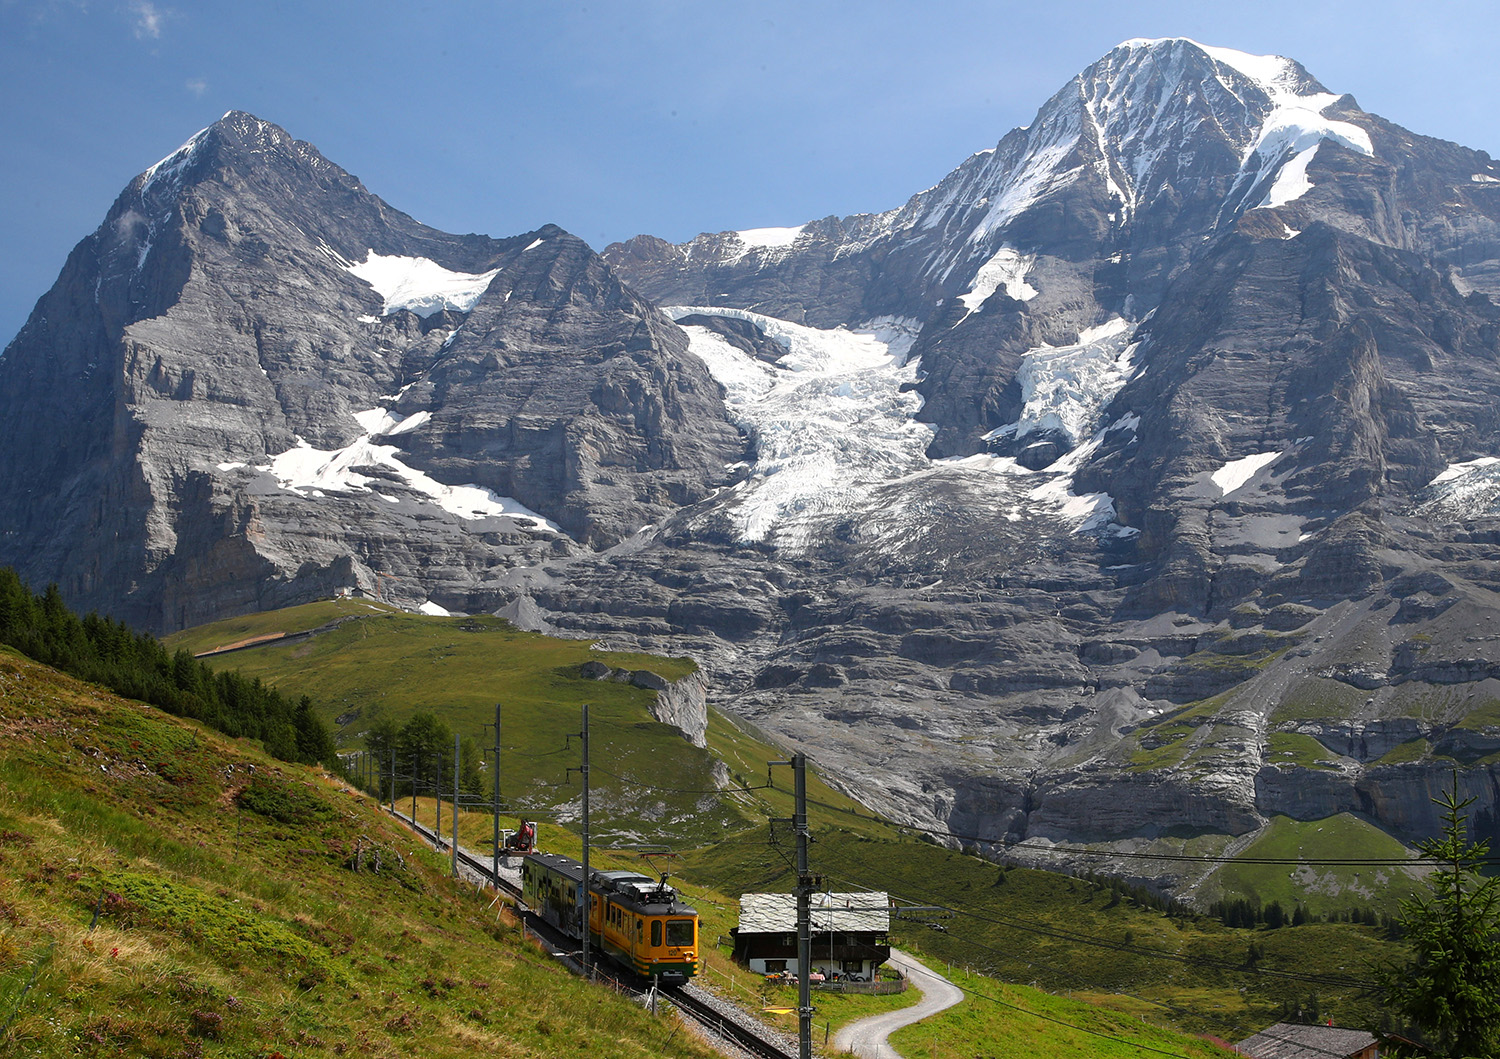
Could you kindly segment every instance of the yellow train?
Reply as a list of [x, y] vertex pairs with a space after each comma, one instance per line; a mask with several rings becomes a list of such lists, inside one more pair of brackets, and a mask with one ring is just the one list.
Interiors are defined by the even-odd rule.
[[[592, 946], [626, 967], [644, 976], [660, 975], [664, 980], [685, 980], [694, 976], [698, 968], [698, 917], [695, 909], [681, 902], [675, 889], [662, 880], [627, 871], [590, 871], [588, 928]], [[522, 864], [522, 900], [529, 909], [562, 932], [581, 940], [583, 927], [576, 900], [577, 889], [584, 872], [579, 862], [557, 854], [531, 853]]]

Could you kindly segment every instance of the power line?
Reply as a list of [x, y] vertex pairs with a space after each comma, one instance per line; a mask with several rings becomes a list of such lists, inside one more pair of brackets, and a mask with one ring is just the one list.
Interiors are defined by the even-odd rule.
[[594, 765], [594, 771], [606, 775], [623, 783], [631, 784], [642, 789], [666, 793], [699, 794], [747, 793], [771, 788], [771, 784], [762, 784], [754, 786], [722, 787], [707, 789], [690, 789], [659, 786], [647, 783], [633, 777], [619, 775]]
[[[1005, 853], [1015, 850], [1026, 853], [1054, 854], [1176, 862], [1235, 864], [1334, 866], [1419, 866], [1438, 862], [1433, 858], [1417, 856], [1397, 858], [1359, 858], [1249, 857], [1230, 855], [1153, 853], [1118, 851], [1069, 846], [1033, 846], [1007, 842], [1003, 839], [954, 832], [911, 824], [898, 823], [809, 798], [809, 804], [861, 820], [901, 830], [995, 847], [996, 852]], [[1483, 858], [1479, 863], [1500, 865], [1500, 856]]]
[[[1031, 925], [1006, 917], [988, 915], [949, 905], [943, 905], [957, 914], [994, 925], [1081, 944], [1228, 972], [1261, 976], [1343, 988], [1372, 988], [1375, 983], [1366, 980], [1244, 967], [1225, 961], [1203, 956], [1189, 956], [1178, 953], [1109, 941], [1086, 934]], [[918, 899], [903, 895], [899, 898], [914, 904], [937, 903], [929, 898]], [[839, 878], [842, 884], [857, 886], [864, 885]]]
[[1057, 1017], [1038, 1012], [973, 989], [967, 986], [952, 983], [967, 996], [978, 998], [1079, 1032], [1126, 1045], [1141, 1050], [1178, 1059], [1194, 1059], [1184, 1053], [1169, 1051], [1072, 1023]]

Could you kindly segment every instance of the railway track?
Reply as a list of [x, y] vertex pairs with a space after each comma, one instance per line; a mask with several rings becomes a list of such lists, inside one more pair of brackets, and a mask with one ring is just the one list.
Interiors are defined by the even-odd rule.
[[[700, 1027], [711, 1036], [715, 1036], [755, 1059], [794, 1059], [796, 1050], [789, 1051], [752, 1017], [737, 1006], [716, 998], [689, 983], [675, 987], [658, 989], [657, 996], [674, 1007], [686, 1018]], [[492, 863], [473, 856], [459, 847], [458, 860], [467, 877], [477, 877], [518, 901], [521, 895], [519, 886], [492, 870]], [[572, 939], [558, 932], [529, 912], [523, 912], [522, 917], [528, 929], [547, 943], [555, 956], [566, 961], [574, 970], [582, 970], [573, 958]], [[633, 975], [626, 974], [610, 979], [620, 988], [644, 1002], [649, 998], [652, 986]], [[450, 841], [398, 811], [386, 809], [395, 817], [410, 826], [441, 850], [451, 851]]]
[[689, 983], [669, 990], [663, 990], [661, 996], [676, 1007], [683, 1015], [696, 1023], [709, 1033], [717, 1036], [757, 1059], [794, 1059], [796, 1050], [789, 1052], [774, 1040], [769, 1039], [764, 1028], [757, 1025], [741, 1010], [717, 998], [709, 999]]

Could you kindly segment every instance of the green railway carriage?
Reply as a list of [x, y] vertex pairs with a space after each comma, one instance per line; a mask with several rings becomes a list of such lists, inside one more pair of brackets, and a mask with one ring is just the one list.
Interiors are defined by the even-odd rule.
[[[698, 968], [698, 919], [696, 910], [682, 902], [673, 887], [662, 881], [630, 871], [590, 871], [588, 928], [591, 944], [631, 970], [645, 976], [659, 975], [665, 980], [685, 980], [695, 975]], [[522, 902], [545, 921], [574, 938], [581, 939], [583, 926], [576, 902], [577, 887], [584, 874], [581, 863], [557, 854], [533, 853], [525, 859], [522, 868]]]

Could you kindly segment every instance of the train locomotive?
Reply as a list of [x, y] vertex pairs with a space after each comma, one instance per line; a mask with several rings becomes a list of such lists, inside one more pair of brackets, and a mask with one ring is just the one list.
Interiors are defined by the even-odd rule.
[[[675, 889], [664, 881], [630, 871], [591, 871], [588, 890], [590, 944], [631, 970], [646, 977], [658, 975], [665, 981], [684, 981], [696, 974], [698, 967], [698, 917], [695, 909], [681, 902]], [[535, 914], [570, 937], [581, 939], [584, 928], [575, 897], [584, 869], [579, 862], [557, 854], [531, 853], [522, 863], [522, 900]]]

